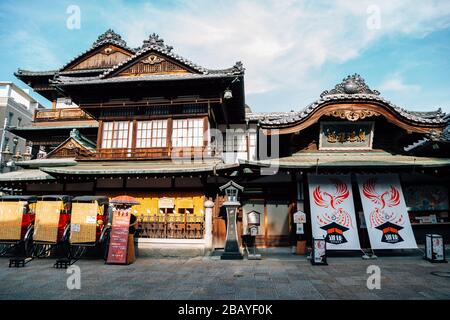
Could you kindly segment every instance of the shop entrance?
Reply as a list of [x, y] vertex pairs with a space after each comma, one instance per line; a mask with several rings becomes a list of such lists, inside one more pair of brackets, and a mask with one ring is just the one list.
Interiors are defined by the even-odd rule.
[[146, 197], [135, 197], [141, 204], [134, 207], [135, 213], [138, 219], [140, 232], [138, 236], [141, 238], [198, 239], [203, 239], [204, 235], [204, 195], [195, 193], [174, 193], [156, 194], [150, 194]]

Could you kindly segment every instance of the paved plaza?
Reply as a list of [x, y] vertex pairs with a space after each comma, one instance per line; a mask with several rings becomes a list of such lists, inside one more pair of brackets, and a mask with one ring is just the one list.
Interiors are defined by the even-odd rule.
[[[81, 289], [68, 290], [66, 282], [69, 276], [64, 269], [53, 269], [53, 259], [32, 260], [24, 269], [8, 268], [8, 258], [0, 258], [0, 299], [173, 299], [364, 299], [450, 299], [450, 278], [437, 276], [432, 274], [450, 272], [450, 264], [432, 264], [416, 256], [392, 257], [380, 257], [375, 260], [363, 260], [357, 257], [333, 257], [328, 260], [329, 266], [312, 266], [305, 257], [286, 254], [281, 255], [269, 255], [259, 261], [222, 261], [216, 256], [188, 258], [140, 258], [132, 265], [127, 266], [113, 265], [105, 265], [102, 260], [83, 259], [77, 262], [81, 272]], [[381, 289], [368, 290], [366, 283], [368, 276], [367, 267], [371, 265], [378, 265], [381, 271]]]

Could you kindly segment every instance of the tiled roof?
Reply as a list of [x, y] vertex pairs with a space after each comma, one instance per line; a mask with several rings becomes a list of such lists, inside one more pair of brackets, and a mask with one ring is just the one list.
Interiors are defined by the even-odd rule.
[[430, 143], [436, 143], [434, 142], [443, 143], [450, 143], [450, 123], [442, 132], [441, 134], [432, 131], [430, 134], [426, 134], [424, 137], [405, 147], [404, 148], [405, 151], [408, 152], [429, 144]]
[[63, 75], [80, 74], [84, 74], [88, 73], [91, 74], [95, 74], [95, 73], [99, 74], [105, 71], [108, 68], [97, 68], [95, 69], [79, 69], [62, 71], [58, 72], [58, 75]]
[[388, 106], [394, 112], [403, 118], [412, 122], [430, 124], [442, 124], [447, 123], [448, 119], [441, 109], [430, 112], [415, 112], [409, 111], [396, 105], [390, 101], [383, 98], [378, 91], [369, 89], [362, 78], [356, 74], [343, 79], [342, 83], [338, 84], [335, 88], [329, 91], [324, 91], [319, 99], [309, 105], [301, 111], [296, 112], [292, 112], [283, 117], [273, 117], [269, 114], [259, 122], [263, 128], [287, 127], [308, 118], [311, 113], [326, 103], [335, 102], [366, 102], [370, 101], [375, 102], [380, 102]]
[[135, 50], [127, 46], [126, 42], [122, 39], [120, 35], [112, 30], [113, 29], [109, 29], [99, 36], [89, 49], [81, 53], [73, 58], [68, 62], [61, 68], [59, 70], [63, 70], [75, 61], [81, 57], [95, 49], [96, 49], [106, 44], [110, 44], [114, 45], [131, 52], [134, 52]]
[[441, 137], [444, 141], [449, 142], [450, 142], [450, 122], [445, 129], [443, 131], [441, 135]]
[[59, 149], [72, 139], [74, 140], [85, 149], [89, 152], [91, 153], [95, 153], [96, 151], [96, 144], [92, 141], [83, 135], [81, 135], [79, 131], [76, 129], [72, 129], [68, 138], [47, 154], [47, 157], [51, 158], [50, 156], [55, 153], [57, 153]]
[[289, 111], [291, 112], [250, 112], [246, 113], [246, 119], [250, 121], [259, 121], [264, 120], [273, 121], [287, 117], [291, 116], [291, 115], [296, 112], [293, 111]]
[[19, 69], [13, 74], [18, 77], [18, 78], [30, 76], [31, 77], [46, 76], [50, 77], [54, 77], [56, 74], [61, 75], [70, 75], [91, 74], [97, 74], [97, 75], [105, 71], [108, 68], [100, 68], [96, 69], [80, 69], [72, 70], [60, 71], [56, 70], [44, 71], [35, 71]]
[[15, 71], [15, 75], [19, 77], [22, 76], [53, 76], [58, 70], [40, 71], [35, 71], [20, 69], [18, 69], [16, 73]]
[[62, 125], [57, 125], [58, 122], [54, 123], [56, 124], [50, 123], [53, 125], [40, 125], [42, 126], [35, 125], [31, 125], [16, 127], [7, 127], [7, 130], [12, 132], [29, 131], [37, 131], [45, 129], [46, 130], [70, 129], [74, 129], [74, 128], [78, 129], [91, 128], [98, 128], [98, 122], [90, 120], [91, 123], [80, 123], [80, 121], [73, 121], [73, 124], [67, 125], [66, 124]]
[[157, 34], [154, 33], [149, 36], [149, 39], [145, 40], [141, 48], [132, 56], [104, 72], [100, 77], [104, 78], [128, 63], [141, 57], [147, 53], [153, 51], [160, 53], [169, 57], [182, 64], [187, 66], [192, 69], [202, 74], [218, 73], [219, 74], [228, 74], [232, 75], [239, 74], [243, 74], [244, 70], [243, 66], [241, 62], [237, 62], [234, 66], [228, 69], [218, 70], [210, 70], [198, 65], [187, 59], [173, 52], [172, 51], [173, 47], [164, 44], [164, 40], [160, 38]]
[[79, 130], [75, 129], [72, 129], [70, 133], [70, 135], [68, 139], [73, 139], [81, 145], [88, 150], [92, 152], [95, 152], [96, 148], [96, 143], [92, 141], [86, 137], [84, 135], [80, 134]]
[[179, 173], [192, 174], [204, 172], [212, 172], [216, 170], [221, 170], [235, 167], [239, 164], [224, 164], [221, 160], [201, 161], [183, 161], [143, 161], [109, 162], [88, 162], [86, 161], [80, 162], [75, 166], [41, 168], [42, 171], [51, 174], [66, 174], [89, 175], [119, 175], [128, 174], [132, 175], [149, 174], [174, 174]]
[[74, 158], [45, 158], [41, 159], [36, 159], [20, 161], [16, 162], [16, 165], [23, 168], [30, 169], [34, 169], [42, 167], [53, 167], [58, 166], [56, 167], [69, 166], [76, 165], [77, 163]]
[[56, 180], [52, 176], [38, 169], [27, 169], [23, 170], [19, 170], [6, 173], [0, 174], [0, 182], [10, 182], [31, 181], [37, 181], [52, 180]]
[[261, 167], [272, 167], [277, 166], [280, 168], [318, 168], [319, 171], [322, 168], [341, 168], [348, 167], [350, 168], [358, 166], [366, 168], [375, 167], [386, 167], [386, 168], [415, 166], [422, 167], [431, 167], [450, 166], [450, 158], [442, 158], [420, 157], [401, 155], [394, 155], [387, 152], [348, 152], [344, 153], [326, 152], [299, 152], [290, 156], [271, 160], [249, 161], [240, 161], [240, 164]]
[[231, 76], [228, 74], [222, 74], [218, 73], [212, 74], [205, 74], [183, 73], [178, 74], [167, 74], [147, 75], [143, 76], [123, 77], [117, 77], [102, 79], [98, 77], [67, 77], [59, 76], [54, 80], [50, 81], [55, 84], [62, 85], [78, 85], [91, 84], [114, 83], [120, 83], [142, 81], [164, 81], [181, 80], [204, 79], [211, 79], [229, 77]]
[[[164, 44], [164, 40], [155, 34], [151, 34], [148, 39], [144, 41], [143, 45], [135, 51], [134, 55], [112, 67], [104, 70], [99, 76], [75, 77], [64, 76], [63, 73], [57, 74], [51, 82], [55, 84], [77, 84], [100, 83], [117, 82], [140, 81], [145, 81], [184, 80], [199, 78], [215, 78], [235, 76], [243, 74], [245, 70], [241, 62], [237, 62], [232, 68], [214, 70], [205, 68], [196, 64], [189, 60], [171, 51], [173, 48]], [[112, 74], [131, 62], [140, 58], [151, 51], [161, 53], [198, 73], [178, 74], [160, 74], [141, 76], [123, 78], [119, 77], [115, 78], [107, 78]]]
[[201, 73], [203, 73], [207, 70], [191, 61], [180, 56], [172, 52], [173, 47], [165, 45], [163, 39], [159, 38], [159, 36], [155, 34], [151, 34], [148, 40], [145, 40], [143, 45], [140, 49], [136, 51], [134, 55], [105, 71], [100, 77], [103, 78], [112, 73], [131, 61], [135, 60], [142, 56], [146, 53], [151, 51], [155, 51], [159, 53], [163, 54]]

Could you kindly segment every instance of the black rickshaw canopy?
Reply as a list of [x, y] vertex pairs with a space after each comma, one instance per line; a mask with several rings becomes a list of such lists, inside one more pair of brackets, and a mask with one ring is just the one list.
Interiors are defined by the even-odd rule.
[[39, 196], [38, 199], [40, 201], [63, 201], [64, 203], [69, 202], [71, 202], [72, 197], [67, 195], [42, 195], [44, 196]]
[[99, 205], [105, 205], [109, 204], [109, 198], [105, 196], [78, 196], [74, 198], [73, 197], [72, 202], [92, 202], [96, 201], [98, 204]]
[[5, 196], [0, 196], [0, 201], [22, 201], [30, 203], [34, 203], [37, 202], [37, 198], [36, 196], [26, 195], [9, 195]]

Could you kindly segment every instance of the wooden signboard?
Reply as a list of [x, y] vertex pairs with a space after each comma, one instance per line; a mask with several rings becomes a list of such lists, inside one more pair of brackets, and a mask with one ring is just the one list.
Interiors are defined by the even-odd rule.
[[319, 150], [349, 150], [358, 149], [365, 150], [372, 149], [374, 121], [344, 121], [336, 122], [322, 121], [320, 125]]
[[109, 248], [107, 260], [107, 264], [127, 264], [127, 250], [129, 230], [130, 220], [131, 215], [129, 210], [115, 210], [113, 213], [112, 231], [111, 232]]
[[161, 209], [170, 208], [174, 208], [174, 204], [175, 200], [174, 198], [167, 198], [163, 197], [165, 198], [159, 198], [158, 201], [158, 207]]

